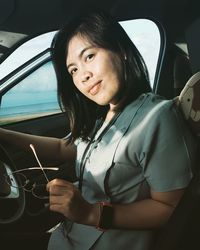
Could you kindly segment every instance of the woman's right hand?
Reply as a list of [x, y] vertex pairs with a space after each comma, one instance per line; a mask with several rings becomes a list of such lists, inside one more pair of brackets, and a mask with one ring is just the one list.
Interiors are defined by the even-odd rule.
[[72, 221], [82, 224], [92, 225], [94, 226], [98, 224], [99, 213], [99, 209], [98, 204], [91, 204], [86, 201], [77, 187], [71, 183], [67, 181], [60, 179], [54, 179], [47, 184], [47, 191], [49, 192], [49, 196], [50, 210], [53, 211], [63, 214], [66, 217]]

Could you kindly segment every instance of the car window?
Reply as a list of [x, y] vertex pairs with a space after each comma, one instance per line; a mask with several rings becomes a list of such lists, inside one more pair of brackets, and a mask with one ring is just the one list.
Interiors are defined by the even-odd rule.
[[1, 63], [0, 68], [0, 79], [2, 79], [7, 75], [17, 68], [22, 65], [29, 60], [43, 51], [50, 47], [51, 42], [53, 37], [56, 32], [57, 31], [52, 31], [54, 32], [49, 32], [38, 36], [31, 39], [24, 43], [11, 54], [6, 60]]
[[139, 19], [135, 20], [131, 20], [120, 22], [120, 23], [129, 36], [136, 46], [143, 57], [148, 69], [149, 73], [151, 87], [153, 88], [155, 76], [160, 49], [160, 34], [159, 30], [157, 26], [153, 21], [146, 19]]
[[[0, 93], [4, 93], [1, 99], [0, 124], [6, 124], [39, 117], [53, 114], [60, 111], [57, 99], [57, 94], [56, 79], [49, 52], [40, 53], [48, 48], [49, 48], [55, 32], [49, 32], [28, 41], [22, 45], [9, 57], [0, 65], [0, 77], [3, 83], [0, 87]], [[145, 60], [149, 71], [151, 86], [153, 86], [160, 47], [160, 36], [158, 26], [153, 22], [146, 19], [139, 19], [120, 22], [120, 23], [136, 46]], [[18, 71], [6, 78], [6, 75], [13, 72], [18, 66], [21, 66]], [[42, 53], [34, 61], [28, 61], [32, 58], [39, 54]], [[41, 59], [45, 56], [45, 60]], [[22, 65], [26, 63], [24, 67]]]
[[54, 70], [51, 61], [49, 61], [40, 67], [32, 73], [26, 77], [3, 95], [1, 102], [0, 123], [2, 124], [6, 124], [18, 121], [44, 116], [55, 113], [60, 112], [60, 110], [57, 99], [56, 84], [56, 79]]

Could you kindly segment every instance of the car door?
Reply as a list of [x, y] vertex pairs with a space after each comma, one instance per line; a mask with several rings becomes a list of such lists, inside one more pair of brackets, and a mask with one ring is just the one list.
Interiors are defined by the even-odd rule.
[[[4, 78], [0, 86], [0, 97], [1, 103], [0, 122], [0, 126], [7, 129], [42, 136], [46, 136], [62, 138], [69, 132], [69, 125], [67, 120], [61, 111], [58, 104], [56, 89], [56, 79], [55, 74], [51, 60], [51, 54], [49, 48], [18, 68]], [[20, 243], [20, 247], [26, 246], [27, 234], [30, 242], [36, 247], [42, 246], [46, 242], [49, 235], [47, 231], [57, 223], [60, 217], [56, 215], [54, 220], [54, 214], [50, 213], [48, 209], [48, 201], [37, 199], [30, 193], [25, 193], [25, 199], [26, 201], [24, 213], [20, 219], [15, 222], [2, 225], [0, 222], [1, 239], [6, 239], [7, 244], [11, 244], [11, 248], [19, 242], [19, 239], [23, 239]], [[14, 164], [16, 169], [22, 169], [38, 165], [33, 155], [30, 150], [24, 151], [14, 146], [1, 143], [8, 156], [11, 160], [12, 164]], [[7, 205], [6, 209], [1, 210], [1, 218], [12, 216], [15, 212], [12, 206]], [[3, 156], [1, 152], [1, 161]]]

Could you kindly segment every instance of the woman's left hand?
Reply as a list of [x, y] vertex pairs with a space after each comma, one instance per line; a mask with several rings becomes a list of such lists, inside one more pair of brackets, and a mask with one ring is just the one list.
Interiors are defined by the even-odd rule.
[[96, 204], [91, 204], [86, 201], [82, 196], [79, 190], [76, 186], [69, 182], [61, 179], [54, 179], [47, 184], [47, 191], [49, 192], [49, 196], [50, 210], [52, 211], [59, 212], [72, 221], [83, 224], [92, 225], [96, 225], [98, 216], [98, 208]]

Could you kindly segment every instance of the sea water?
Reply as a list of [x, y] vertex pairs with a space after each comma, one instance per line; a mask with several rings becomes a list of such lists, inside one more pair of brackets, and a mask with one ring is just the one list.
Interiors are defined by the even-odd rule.
[[18, 115], [22, 115], [38, 113], [43, 112], [49, 112], [59, 110], [59, 107], [57, 99], [57, 95], [56, 91], [49, 90], [51, 91], [36, 91], [30, 92], [22, 91], [15, 93], [17, 92], [11, 92], [3, 96], [3, 97], [1, 101], [0, 116], [0, 120], [2, 118], [6, 118]]

